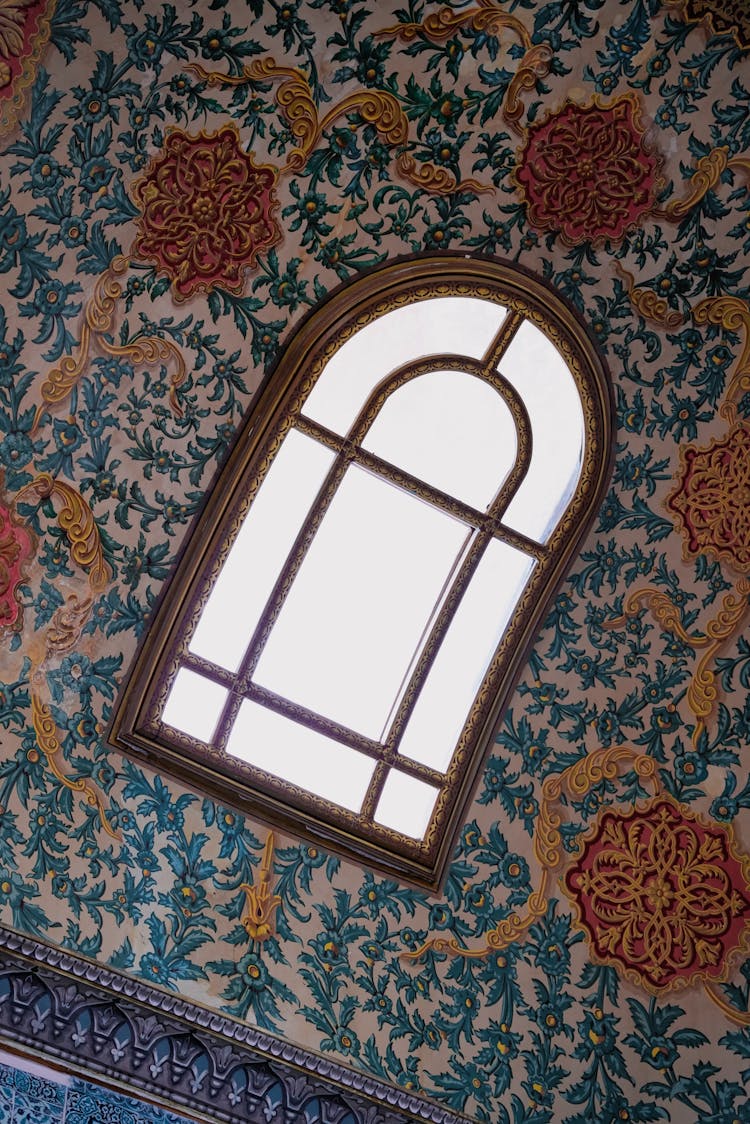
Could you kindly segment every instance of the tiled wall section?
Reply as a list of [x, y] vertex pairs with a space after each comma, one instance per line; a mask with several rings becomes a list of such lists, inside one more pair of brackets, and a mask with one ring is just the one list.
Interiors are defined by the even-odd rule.
[[131, 1098], [106, 1090], [75, 1077], [68, 1077], [0, 1053], [0, 1124], [106, 1124], [188, 1124], [183, 1118]]

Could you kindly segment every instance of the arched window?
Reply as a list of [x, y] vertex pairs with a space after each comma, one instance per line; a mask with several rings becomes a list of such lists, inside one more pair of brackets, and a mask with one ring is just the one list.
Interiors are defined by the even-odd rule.
[[552, 594], [607, 484], [611, 421], [610, 391], [598, 355], [566, 305], [531, 276], [500, 263], [438, 255], [393, 264], [340, 290], [298, 329], [257, 399], [195, 526], [121, 698], [111, 731], [114, 743], [231, 805], [420, 885], [437, 888], [489, 741]]

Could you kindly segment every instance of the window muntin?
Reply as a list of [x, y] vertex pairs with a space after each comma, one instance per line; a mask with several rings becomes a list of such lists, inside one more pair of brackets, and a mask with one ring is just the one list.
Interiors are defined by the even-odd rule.
[[262, 686], [373, 739], [379, 739], [405, 674], [468, 533], [460, 521], [355, 465], [347, 468], [300, 566], [260, 656], [253, 678]]
[[548, 539], [572, 495], [580, 476], [583, 451], [584, 418], [579, 391], [562, 355], [544, 334], [527, 321], [520, 326], [499, 364], [502, 373], [521, 395], [530, 417], [534, 451], [528, 472], [504, 514], [504, 520], [510, 527], [541, 542]]
[[341, 434], [348, 431], [362, 405], [385, 375], [396, 368], [429, 355], [440, 354], [463, 354], [479, 360], [502, 324], [506, 311], [502, 306], [471, 297], [445, 297], [436, 295], [428, 302], [407, 303], [386, 312], [375, 321], [365, 324], [341, 345], [330, 358], [305, 403], [305, 416]]
[[362, 448], [479, 510], [485, 511], [514, 465], [517, 455], [517, 434], [511, 411], [495, 387], [478, 377], [467, 378], [465, 372], [438, 370], [420, 376], [401, 386], [387, 398], [362, 441]]
[[[538, 285], [495, 264], [440, 258], [397, 266], [346, 291], [321, 310], [317, 333], [299, 333], [252, 416], [245, 452], [236, 449], [216, 489], [220, 497], [191, 540], [185, 573], [176, 579], [155, 623], [156, 653], [139, 659], [113, 725], [114, 742], [200, 781], [221, 798], [428, 886], [436, 885], [495, 719], [533, 633], [532, 606], [538, 615], [591, 507], [605, 487], [610, 406], [607, 386], [592, 348], [573, 330], [566, 311]], [[389, 568], [394, 599], [408, 566], [398, 566], [398, 546], [413, 554], [434, 546], [426, 527], [440, 528], [434, 558], [416, 558], [404, 603], [423, 594], [395, 661], [372, 644], [358, 683], [353, 648], [368, 652], [368, 637], [392, 606], [382, 596], [368, 625], [344, 627], [357, 610], [343, 605], [335, 641], [322, 659], [328, 617], [315, 603], [340, 593], [350, 568], [359, 571], [354, 583], [365, 596]], [[446, 441], [433, 417], [410, 446], [407, 430], [420, 422], [419, 399], [431, 381], [448, 387], [447, 402], [456, 412], [456, 386], [483, 406], [474, 432], [482, 468], [463, 473], [469, 427], [460, 418], [456, 428], [457, 455], [442, 462], [430, 445]], [[226, 692], [213, 736], [201, 739], [168, 723], [163, 707], [174, 680], [192, 671]], [[326, 536], [332, 544], [330, 593], [319, 577], [312, 616], [297, 616], [302, 648], [282, 635], [316, 553], [325, 558]], [[539, 371], [560, 400], [564, 473], [544, 453], [557, 438]], [[365, 485], [344, 526], [358, 513], [359, 525], [339, 536], [330, 528], [353, 479]], [[256, 554], [275, 512], [282, 518], [273, 565], [258, 566]], [[512, 349], [522, 334], [535, 342], [525, 377]], [[342, 707], [335, 689], [325, 693], [325, 669], [333, 669], [328, 687], [344, 685], [354, 698]], [[405, 514], [400, 528], [383, 515], [394, 499]], [[325, 668], [319, 686], [304, 672], [319, 663]], [[441, 396], [427, 390], [426, 424]], [[408, 425], [388, 421], [388, 411], [400, 413], [399, 394]], [[387, 448], [377, 436], [381, 427], [391, 428]], [[548, 475], [546, 489], [539, 489], [539, 462]], [[296, 478], [294, 457], [311, 466]], [[522, 508], [514, 499], [525, 486], [529, 498]], [[497, 418], [496, 442], [485, 418]], [[462, 309], [469, 329], [461, 346]], [[392, 672], [385, 686], [378, 664]], [[460, 700], [461, 714], [446, 705]]]
[[333, 462], [334, 452], [293, 429], [287, 434], [263, 482], [211, 591], [189, 643], [190, 652], [230, 671], [236, 671], [247, 647], [248, 639], [254, 631], [304, 519]]

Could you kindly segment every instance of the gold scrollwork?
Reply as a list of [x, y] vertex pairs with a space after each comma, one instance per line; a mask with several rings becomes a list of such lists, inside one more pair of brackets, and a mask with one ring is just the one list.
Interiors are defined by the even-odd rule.
[[723, 998], [719, 992], [718, 985], [711, 983], [704, 983], [704, 990], [712, 1001], [718, 1006], [725, 1016], [741, 1026], [750, 1026], [750, 1011], [741, 1011], [734, 1007]]
[[479, 6], [458, 12], [449, 7], [443, 7], [430, 14], [421, 22], [410, 22], [392, 25], [377, 32], [376, 36], [397, 38], [405, 42], [411, 42], [420, 34], [435, 42], [443, 41], [464, 27], [495, 36], [502, 30], [507, 29], [516, 34], [525, 52], [509, 85], [502, 112], [504, 120], [519, 135], [523, 134], [519, 124], [523, 112], [522, 93], [534, 88], [536, 81], [548, 75], [553, 55], [552, 48], [546, 43], [532, 44], [528, 30], [520, 20], [499, 8], [494, 0], [480, 0]]
[[297, 143], [280, 171], [285, 174], [301, 171], [323, 134], [334, 122], [351, 113], [357, 113], [366, 124], [372, 124], [386, 144], [398, 150], [396, 166], [400, 174], [411, 183], [431, 193], [440, 195], [465, 190], [481, 193], [491, 192], [495, 189], [472, 178], [458, 180], [445, 169], [428, 162], [417, 164], [413, 156], [404, 150], [409, 142], [408, 120], [396, 97], [387, 91], [361, 90], [347, 96], [334, 106], [320, 120], [304, 71], [278, 65], [272, 57], [251, 61], [241, 75], [227, 75], [207, 70], [199, 64], [190, 64], [187, 68], [209, 85], [239, 85], [254, 82], [282, 79], [276, 94], [276, 100]]
[[38, 747], [46, 758], [49, 768], [59, 782], [67, 788], [84, 796], [89, 806], [97, 808], [104, 830], [112, 837], [121, 841], [121, 834], [113, 828], [106, 813], [101, 792], [90, 780], [83, 778], [73, 778], [66, 776], [60, 763], [62, 749], [57, 728], [49, 708], [41, 699], [36, 690], [31, 690], [31, 714]]
[[275, 95], [277, 104], [282, 111], [298, 146], [290, 152], [286, 164], [279, 170], [284, 173], [297, 172], [302, 169], [318, 141], [321, 133], [317, 109], [304, 72], [298, 69], [277, 64], [273, 57], [267, 56], [260, 59], [252, 60], [239, 75], [231, 75], [209, 70], [197, 63], [187, 64], [185, 68], [209, 86], [240, 86], [255, 82], [282, 80]]
[[628, 746], [616, 746], [597, 750], [586, 755], [559, 773], [549, 775], [543, 783], [539, 814], [534, 839], [534, 854], [542, 866], [550, 870], [556, 870], [562, 862], [562, 837], [560, 831], [562, 818], [558, 810], [559, 801], [563, 793], [572, 797], [583, 798], [597, 784], [604, 780], [616, 781], [623, 763], [629, 765], [641, 779], [652, 781], [656, 791], [658, 787], [655, 762], [652, 758]]
[[616, 746], [593, 751], [559, 773], [548, 776], [544, 781], [533, 843], [534, 854], [542, 869], [540, 884], [528, 897], [523, 914], [515, 913], [499, 922], [496, 927], [485, 935], [485, 945], [474, 949], [466, 948], [454, 938], [434, 937], [427, 940], [417, 950], [401, 954], [404, 960], [417, 960], [429, 951], [457, 955], [467, 959], [481, 958], [507, 947], [525, 936], [531, 926], [546, 912], [548, 901], [548, 887], [552, 874], [562, 863], [561, 816], [557, 808], [562, 794], [583, 798], [601, 780], [616, 780], [622, 764], [628, 764], [642, 780], [650, 780], [658, 793], [658, 780], [654, 759], [628, 746]]
[[731, 35], [740, 51], [747, 50], [750, 45], [750, 13], [744, 0], [663, 0], [667, 8], [677, 8], [677, 13], [685, 22], [696, 24], [702, 23], [709, 35]]
[[524, 134], [519, 122], [525, 109], [521, 97], [523, 93], [534, 89], [536, 82], [548, 75], [554, 54], [551, 47], [546, 43], [541, 43], [529, 47], [521, 60], [517, 70], [508, 87], [502, 111], [503, 120], [520, 136]]
[[17, 494], [16, 502], [30, 492], [42, 500], [53, 497], [60, 501], [62, 505], [58, 513], [58, 523], [71, 544], [71, 554], [75, 562], [89, 572], [89, 580], [92, 591], [99, 592], [108, 584], [111, 576], [110, 569], [104, 558], [100, 534], [89, 505], [77, 491], [65, 482], [55, 479], [47, 472], [38, 475]]
[[42, 402], [38, 405], [31, 431], [36, 431], [45, 410], [58, 405], [68, 397], [82, 376], [88, 362], [92, 346], [96, 343], [103, 353], [111, 357], [128, 357], [135, 363], [150, 365], [171, 360], [175, 362], [175, 370], [170, 383], [170, 403], [176, 415], [181, 417], [182, 411], [177, 398], [177, 391], [187, 376], [187, 369], [181, 351], [172, 341], [158, 337], [144, 337], [118, 346], [106, 338], [112, 332], [117, 303], [122, 294], [122, 283], [118, 280], [130, 266], [129, 258], [118, 254], [95, 284], [94, 292], [86, 306], [77, 355], [66, 356], [46, 376], [41, 386]]
[[654, 208], [652, 214], [654, 218], [676, 222], [684, 218], [695, 205], [702, 200], [708, 191], [715, 187], [728, 165], [728, 146], [721, 146], [712, 150], [698, 160], [696, 168], [691, 177], [686, 192], [682, 198], [671, 202], [664, 208]]
[[446, 5], [431, 13], [421, 22], [409, 22], [396, 24], [376, 32], [375, 37], [388, 37], [397, 38], [405, 42], [411, 42], [421, 33], [428, 39], [437, 42], [447, 39], [463, 27], [471, 26], [474, 30], [490, 35], [494, 35], [506, 28], [515, 32], [525, 49], [531, 47], [531, 40], [527, 29], [519, 19], [500, 9], [493, 0], [480, 0], [477, 7], [457, 12]]
[[724, 330], [743, 333], [744, 337], [741, 353], [728, 383], [720, 410], [721, 415], [731, 422], [736, 421], [736, 400], [743, 394], [750, 391], [750, 306], [744, 301], [736, 297], [727, 296], [705, 298], [693, 310], [693, 321], [699, 325], [709, 324], [719, 326]]
[[276, 911], [282, 900], [278, 894], [271, 894], [270, 881], [273, 867], [274, 839], [273, 832], [269, 832], [265, 845], [258, 880], [252, 884], [242, 884], [240, 888], [246, 895], [246, 903], [241, 918], [241, 923], [250, 939], [261, 943], [274, 934], [275, 928], [274, 920]]
[[510, 946], [526, 934], [534, 922], [544, 915], [548, 906], [547, 891], [549, 875], [547, 871], [543, 871], [540, 886], [530, 894], [525, 904], [526, 908], [524, 914], [514, 913], [500, 921], [494, 929], [485, 934], [486, 945], [472, 949], [460, 944], [456, 938], [433, 937], [428, 939], [417, 950], [401, 953], [402, 959], [413, 961], [419, 959], [429, 951], [460, 956], [466, 959], [479, 959]]
[[391, 37], [398, 38], [405, 42], [411, 42], [421, 33], [431, 40], [438, 42], [448, 38], [462, 27], [470, 26], [475, 30], [494, 35], [506, 27], [515, 32], [526, 49], [531, 45], [529, 33], [521, 21], [498, 8], [493, 0], [481, 0], [477, 7], [458, 12], [446, 6], [431, 13], [420, 23], [412, 22], [396, 24], [376, 32], [375, 37]]
[[658, 624], [696, 652], [702, 649], [703, 653], [694, 673], [685, 698], [696, 720], [693, 739], [696, 744], [706, 727], [706, 721], [712, 713], [718, 694], [715, 684], [715, 675], [710, 665], [721, 646], [734, 635], [743, 622], [750, 608], [750, 580], [739, 579], [736, 590], [725, 595], [716, 617], [707, 623], [705, 633], [688, 633], [682, 624], [680, 611], [665, 592], [651, 587], [646, 587], [633, 593], [626, 599], [622, 614], [605, 622], [605, 628], [621, 628], [629, 618], [637, 615], [645, 609], [649, 610]]
[[91, 596], [81, 599], [76, 594], [71, 594], [53, 616], [46, 637], [46, 647], [45, 658], [62, 654], [69, 651], [73, 648], [80, 636], [91, 609], [93, 602]]
[[644, 318], [670, 330], [677, 328], [683, 321], [683, 316], [678, 310], [670, 310], [667, 300], [660, 297], [652, 290], [636, 286], [634, 276], [623, 267], [620, 262], [615, 262], [615, 268], [625, 283], [628, 296], [636, 312]]
[[747, 177], [750, 178], [750, 159], [740, 156], [729, 159], [727, 166], [732, 170], [737, 169]]

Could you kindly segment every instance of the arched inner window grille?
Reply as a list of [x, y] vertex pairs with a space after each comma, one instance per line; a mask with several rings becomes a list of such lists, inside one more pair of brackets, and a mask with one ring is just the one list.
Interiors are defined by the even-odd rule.
[[[309, 352], [292, 344], [288, 376], [262, 406], [244, 455], [236, 450], [218, 486], [217, 510], [193, 539], [189, 575], [177, 585], [179, 608], [160, 611], [160, 652], [150, 671], [135, 670], [147, 701], [123, 706], [140, 724], [123, 737], [124, 748], [165, 749], [172, 766], [190, 756], [209, 780], [224, 776], [211, 790], [262, 814], [269, 799], [284, 823], [433, 887], [466, 798], [509, 674], [520, 662], [513, 644], [528, 639], [530, 611], [522, 607], [548, 587], [604, 476], [593, 460], [607, 430], [606, 386], [592, 369], [590, 346], [581, 351], [538, 302], [508, 286], [505, 271], [477, 283], [478, 264], [461, 261], [452, 282], [413, 263], [404, 285], [375, 286], [359, 305], [349, 297], [341, 317], [330, 316]], [[113, 728], [116, 740], [126, 725], [117, 716]], [[315, 818], [290, 819], [294, 810]], [[251, 786], [248, 805], [239, 793]]]

